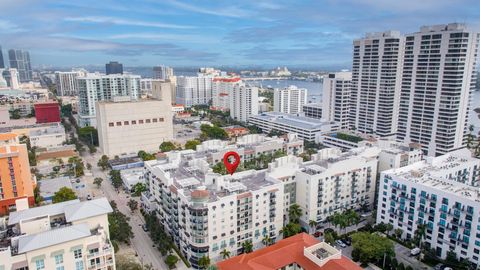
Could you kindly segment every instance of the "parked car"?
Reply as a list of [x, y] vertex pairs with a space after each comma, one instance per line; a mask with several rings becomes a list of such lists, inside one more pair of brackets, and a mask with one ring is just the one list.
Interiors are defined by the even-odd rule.
[[314, 237], [318, 237], [317, 238], [323, 235], [323, 233], [319, 231], [318, 231], [314, 233]]
[[435, 264], [434, 270], [443, 270], [444, 266], [444, 265], [440, 263], [436, 265]]
[[143, 223], [142, 228], [145, 232], [148, 232], [148, 229], [145, 223], [144, 225]]
[[410, 253], [410, 256], [416, 256], [420, 254], [421, 253], [421, 249], [419, 248], [413, 248]]
[[86, 198], [88, 200], [92, 200], [92, 197], [89, 193]]
[[347, 246], [344, 242], [340, 240], [336, 240], [336, 244], [342, 248], [345, 248]]
[[351, 239], [352, 238], [348, 237], [344, 239], [342, 239], [342, 243], [343, 241], [347, 246], [351, 246]]

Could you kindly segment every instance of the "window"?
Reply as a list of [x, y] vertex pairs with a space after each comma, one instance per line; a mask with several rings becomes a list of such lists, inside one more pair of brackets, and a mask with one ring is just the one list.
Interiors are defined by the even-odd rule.
[[109, 127], [113, 127], [114, 125], [113, 121], [112, 123], [111, 121], [109, 124]]
[[123, 124], [120, 122], [116, 122], [116, 126], [121, 126]]
[[35, 261], [36, 267], [37, 270], [45, 269], [44, 259], [39, 259]]
[[145, 123], [150, 123], [152, 121], [149, 119], [144, 120], [147, 122]]
[[132, 120], [131, 123], [133, 125], [135, 125], [136, 124], [136, 120]]
[[129, 121], [124, 121], [124, 125], [129, 125]]
[[76, 261], [75, 264], [75, 269], [78, 270], [84, 270], [84, 268], [83, 261]]
[[152, 119], [154, 123], [158, 122], [158, 119], [156, 118], [154, 118]]
[[82, 257], [82, 251], [81, 249], [78, 249], [74, 250], [74, 258], [77, 259], [81, 259]]
[[164, 122], [164, 118], [159, 118], [160, 122]]
[[139, 120], [139, 124], [143, 124], [144, 122], [144, 120]]
[[58, 265], [63, 264], [63, 254], [58, 254], [60, 255], [55, 255], [55, 264]]

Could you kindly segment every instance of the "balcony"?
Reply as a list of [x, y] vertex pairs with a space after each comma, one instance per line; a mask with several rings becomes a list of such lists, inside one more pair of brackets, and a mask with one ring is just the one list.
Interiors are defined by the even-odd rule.
[[107, 261], [101, 262], [97, 264], [90, 264], [88, 267], [89, 270], [100, 269], [101, 269], [108, 266], [113, 266], [114, 264], [114, 263], [113, 259], [108, 259]]
[[87, 257], [87, 259], [90, 259], [102, 256], [106, 256], [114, 254], [113, 253], [113, 249], [111, 247], [107, 247], [102, 250], [100, 250], [97, 252], [88, 254]]

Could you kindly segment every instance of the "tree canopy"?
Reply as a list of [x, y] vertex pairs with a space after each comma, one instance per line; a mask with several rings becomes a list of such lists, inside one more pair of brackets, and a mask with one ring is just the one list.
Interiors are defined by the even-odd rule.
[[377, 234], [372, 234], [368, 232], [358, 232], [351, 235], [352, 241], [352, 245], [354, 252], [352, 252], [352, 257], [354, 253], [359, 257], [356, 258], [364, 264], [375, 261], [379, 261], [383, 258], [385, 254], [389, 256], [394, 256], [394, 246], [392, 241], [385, 237], [381, 236]]
[[196, 149], [197, 145], [201, 144], [200, 143], [200, 141], [196, 140], [190, 140], [185, 143], [185, 149], [197, 150]]
[[168, 152], [176, 149], [176, 148], [175, 144], [169, 141], [166, 141], [161, 143], [160, 147], [159, 147], [162, 152]]
[[221, 128], [217, 126], [213, 126], [205, 124], [203, 124], [202, 126], [201, 124], [201, 129], [202, 133], [201, 137], [205, 139], [219, 139], [223, 140], [228, 138], [228, 135], [226, 131]]
[[77, 196], [74, 191], [70, 188], [66, 187], [63, 187], [58, 190], [58, 191], [54, 193], [53, 200], [52, 198], [53, 203], [57, 203], [66, 201], [73, 200], [77, 198]]

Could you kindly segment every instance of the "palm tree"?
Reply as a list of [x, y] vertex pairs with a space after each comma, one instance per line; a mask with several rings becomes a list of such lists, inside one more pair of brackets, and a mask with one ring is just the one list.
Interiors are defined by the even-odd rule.
[[251, 241], [249, 240], [246, 241], [242, 243], [243, 253], [249, 253], [253, 251], [253, 245]]
[[390, 236], [390, 232], [394, 229], [393, 225], [389, 223], [389, 224], [386, 225], [386, 231], [388, 236]]
[[231, 256], [231, 252], [226, 249], [225, 249], [221, 251], [220, 254], [221, 256], [222, 254], [223, 259], [226, 259], [230, 257]]
[[207, 255], [204, 255], [204, 256], [200, 258], [198, 262], [198, 267], [199, 265], [200, 269], [207, 269], [210, 265], [211, 264], [210, 259]]
[[269, 236], [267, 233], [262, 240], [262, 242], [265, 246], [269, 246], [273, 241]]
[[315, 220], [311, 220], [310, 219], [309, 224], [310, 229], [311, 229], [315, 230], [317, 223]]
[[298, 204], [292, 204], [289, 209], [288, 211], [289, 213], [289, 217], [291, 222], [298, 223], [299, 219], [302, 215], [302, 211]]
[[419, 248], [421, 249], [421, 246], [423, 241], [426, 234], [426, 226], [423, 224], [418, 224], [417, 228], [414, 233], [414, 238]]

